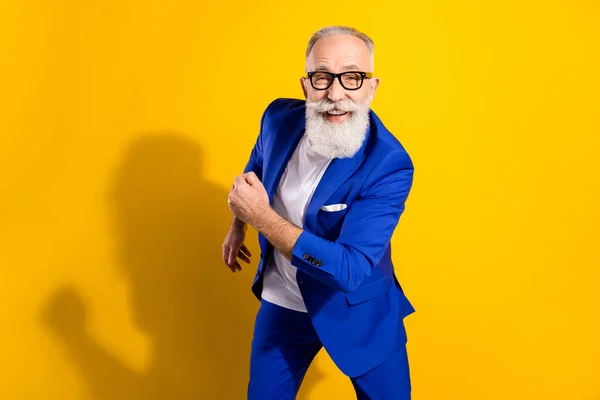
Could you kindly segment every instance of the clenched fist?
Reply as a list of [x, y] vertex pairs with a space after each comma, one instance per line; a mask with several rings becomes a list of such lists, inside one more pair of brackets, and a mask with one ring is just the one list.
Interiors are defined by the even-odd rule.
[[257, 224], [270, 208], [268, 195], [263, 185], [254, 172], [249, 172], [235, 177], [233, 187], [228, 197], [228, 202], [230, 210], [241, 220], [251, 225], [256, 228]]

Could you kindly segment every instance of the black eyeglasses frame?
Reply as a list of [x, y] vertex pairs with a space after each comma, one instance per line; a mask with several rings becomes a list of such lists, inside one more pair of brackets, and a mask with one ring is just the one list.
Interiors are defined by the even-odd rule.
[[[306, 76], [309, 80], [313, 89], [318, 90], [326, 90], [330, 88], [333, 83], [336, 78], [337, 78], [341, 86], [346, 90], [358, 90], [362, 87], [365, 78], [370, 80], [374, 74], [370, 72], [356, 71], [345, 71], [337, 74], [325, 71], [320, 71], [315, 71], [307, 72], [307, 76]], [[342, 75], [350, 73], [359, 74], [361, 77], [361, 81], [359, 86], [355, 88], [349, 88], [345, 87], [342, 81]], [[331, 76], [331, 80], [328, 86], [324, 88], [319, 88], [315, 87], [312, 80], [312, 76], [317, 73], [324, 73]]]

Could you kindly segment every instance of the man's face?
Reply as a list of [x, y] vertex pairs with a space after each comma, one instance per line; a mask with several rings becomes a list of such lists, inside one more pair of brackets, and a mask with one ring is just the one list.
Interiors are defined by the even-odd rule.
[[[378, 78], [365, 79], [360, 87], [360, 77], [354, 74], [343, 79], [344, 87], [336, 77], [331, 83], [331, 77], [324, 74], [320, 77], [313, 76], [313, 84], [327, 89], [321, 90], [315, 89], [308, 78], [302, 78], [301, 83], [306, 100], [306, 131], [312, 151], [326, 158], [346, 158], [353, 157], [363, 144], [369, 124], [369, 108], [379, 82]], [[373, 68], [372, 58], [369, 54], [366, 44], [360, 39], [350, 35], [337, 35], [320, 39], [314, 46], [306, 62], [306, 72], [321, 71], [335, 73], [355, 71], [364, 72], [372, 72]], [[351, 91], [354, 86], [359, 88]]]
[[[360, 39], [351, 35], [334, 35], [318, 40], [315, 44], [306, 61], [306, 72], [321, 70], [333, 73], [340, 73], [346, 71], [352, 71], [373, 72], [373, 60], [368, 51], [366, 44]], [[361, 88], [357, 90], [344, 90], [337, 77], [327, 90], [317, 90], [313, 88], [308, 78], [302, 78], [301, 83], [305, 98], [310, 102], [317, 102], [326, 98], [331, 102], [336, 103], [343, 100], [361, 105], [372, 101], [380, 79], [375, 77], [371, 79], [365, 78]], [[330, 122], [341, 122], [350, 118], [352, 112], [348, 112], [342, 115], [336, 116], [328, 114], [322, 115]]]

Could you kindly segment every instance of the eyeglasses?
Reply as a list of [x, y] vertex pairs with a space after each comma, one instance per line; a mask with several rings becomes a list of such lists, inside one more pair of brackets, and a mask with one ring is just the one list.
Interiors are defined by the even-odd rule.
[[364, 80], [364, 78], [370, 79], [373, 74], [359, 71], [349, 71], [336, 74], [324, 71], [314, 71], [306, 73], [314, 90], [326, 90], [331, 86], [335, 78], [337, 78], [342, 87], [347, 90], [357, 90], [361, 88]]

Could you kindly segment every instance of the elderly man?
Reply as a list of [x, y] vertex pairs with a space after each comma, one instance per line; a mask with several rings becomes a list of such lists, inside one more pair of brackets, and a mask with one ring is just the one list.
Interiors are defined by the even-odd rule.
[[262, 116], [260, 132], [243, 174], [235, 178], [228, 202], [234, 217], [223, 245], [223, 260], [233, 272], [241, 270], [240, 261], [250, 263], [250, 253], [244, 243], [247, 223], [257, 229], [262, 253], [252, 290], [262, 303], [256, 318], [252, 347], [248, 396], [249, 400], [294, 399], [311, 362], [323, 345], [339, 369], [350, 378], [359, 399], [410, 399], [411, 388], [403, 319], [414, 311], [395, 277], [391, 256], [390, 240], [402, 214], [413, 180], [413, 165], [406, 151], [369, 107], [381, 79], [373, 76], [373, 41], [354, 28], [334, 26], [320, 29], [310, 39], [306, 53], [306, 76], [300, 79], [306, 101], [279, 98], [269, 105]]

